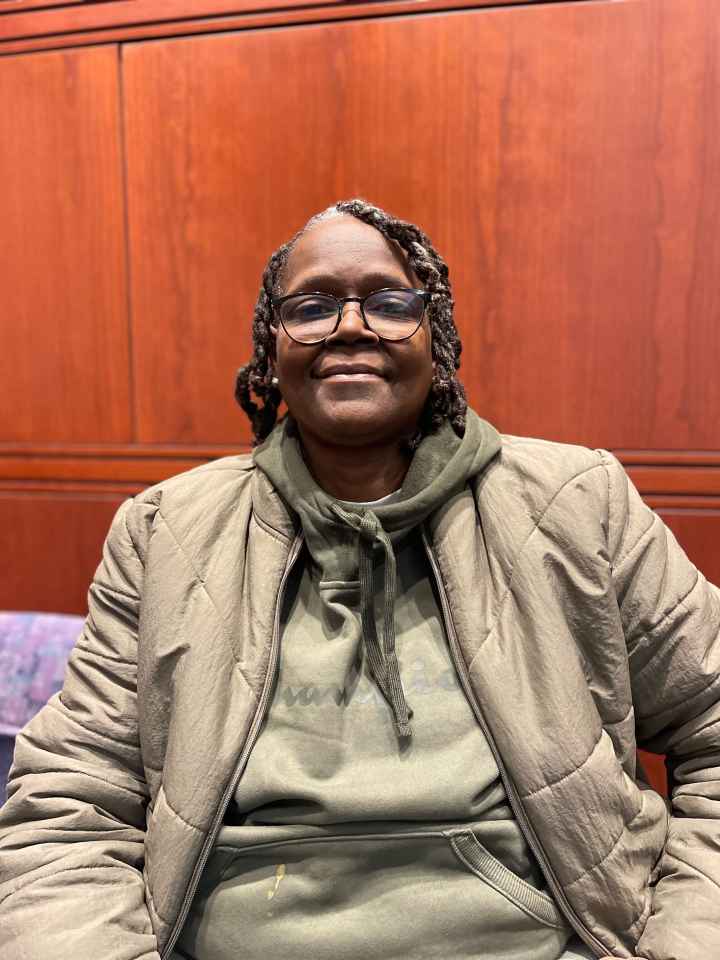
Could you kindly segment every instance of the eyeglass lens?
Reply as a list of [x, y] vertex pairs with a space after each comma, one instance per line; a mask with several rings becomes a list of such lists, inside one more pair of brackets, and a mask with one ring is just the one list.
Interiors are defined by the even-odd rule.
[[[389, 340], [402, 340], [412, 335], [421, 323], [425, 305], [423, 297], [411, 290], [383, 290], [369, 295], [364, 301], [363, 309], [367, 323], [379, 337]], [[329, 336], [336, 324], [338, 313], [338, 300], [331, 296], [319, 294], [300, 294], [284, 301], [280, 308], [281, 319], [288, 334], [297, 341], [307, 343], [318, 342]]]

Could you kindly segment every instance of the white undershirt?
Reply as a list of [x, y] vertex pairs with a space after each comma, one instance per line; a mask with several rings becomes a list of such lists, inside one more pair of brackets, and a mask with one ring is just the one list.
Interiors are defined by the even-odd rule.
[[398, 499], [401, 492], [401, 488], [383, 497], [373, 501], [352, 501], [338, 500], [338, 503], [349, 506], [374, 507], [390, 501], [394, 499]]

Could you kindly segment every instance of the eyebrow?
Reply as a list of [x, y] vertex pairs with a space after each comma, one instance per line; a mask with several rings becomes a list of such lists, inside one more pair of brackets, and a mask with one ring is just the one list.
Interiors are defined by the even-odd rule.
[[[319, 272], [304, 278], [300, 277], [301, 283], [293, 283], [293, 293], [318, 291], [322, 292], [331, 291], [338, 291], [343, 285], [342, 280], [335, 275]], [[367, 273], [362, 279], [362, 285], [370, 291], [387, 287], [411, 287], [410, 281], [406, 275], [401, 277], [382, 271]]]

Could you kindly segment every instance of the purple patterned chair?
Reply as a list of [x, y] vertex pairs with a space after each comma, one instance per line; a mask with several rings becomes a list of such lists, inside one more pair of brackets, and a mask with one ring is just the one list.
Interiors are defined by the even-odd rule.
[[0, 612], [0, 804], [4, 803], [7, 776], [11, 764], [16, 734], [61, 687], [66, 663], [70, 652], [82, 628], [84, 618], [74, 615], [21, 612]]

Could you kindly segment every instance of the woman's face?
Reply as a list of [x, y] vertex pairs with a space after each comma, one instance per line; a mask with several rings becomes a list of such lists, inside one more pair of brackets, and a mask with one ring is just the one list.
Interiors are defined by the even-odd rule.
[[[364, 325], [358, 303], [345, 304], [339, 327], [322, 345], [304, 345], [291, 340], [278, 322], [273, 328], [276, 335], [275, 367], [282, 395], [303, 436], [311, 435], [326, 443], [348, 445], [391, 442], [414, 433], [432, 382], [431, 335], [426, 317], [412, 338], [399, 342], [384, 341]], [[374, 228], [346, 214], [316, 223], [299, 241], [290, 256], [283, 275], [283, 294], [319, 291], [341, 297], [366, 295], [383, 287], [422, 287], [407, 264], [403, 250]]]

